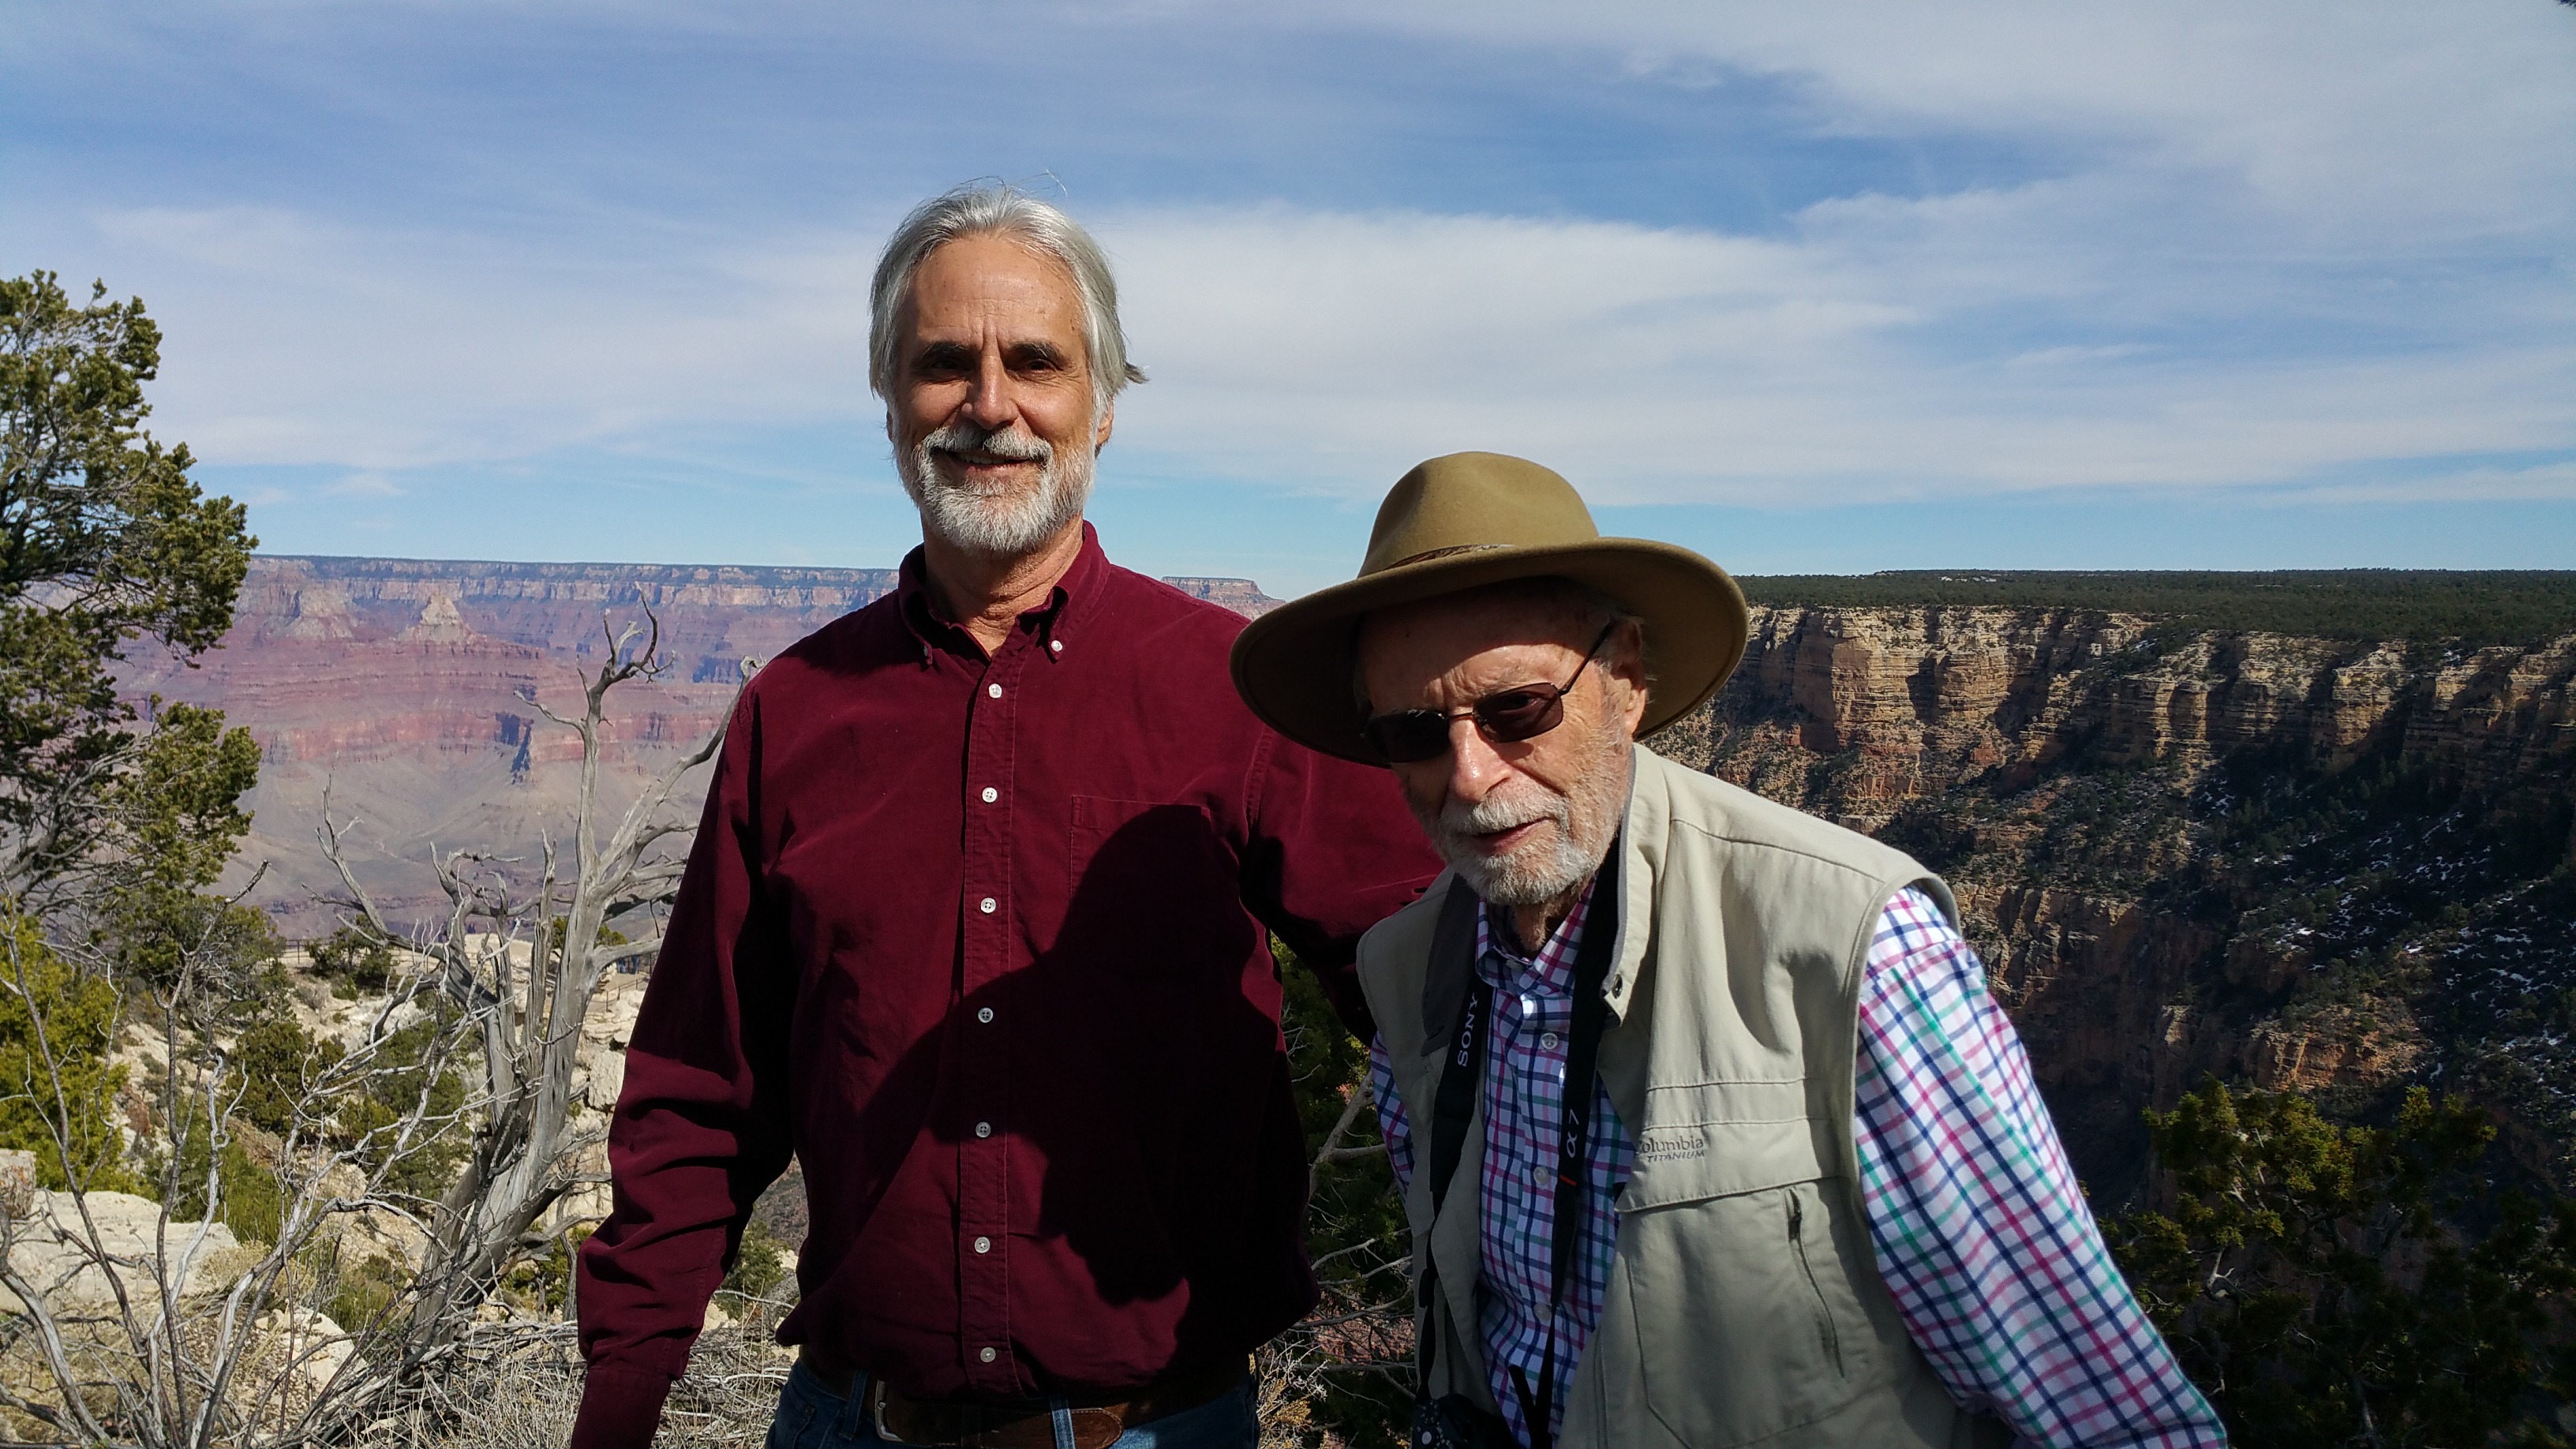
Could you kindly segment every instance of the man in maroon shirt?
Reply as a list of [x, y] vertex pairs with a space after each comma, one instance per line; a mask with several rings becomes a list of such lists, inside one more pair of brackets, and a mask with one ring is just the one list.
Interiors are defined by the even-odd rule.
[[1351, 1022], [1365, 1022], [1350, 970], [1358, 935], [1418, 893], [1437, 867], [1382, 775], [1287, 743], [1242, 707], [1226, 673], [1239, 618], [1109, 563], [1081, 513], [1128, 367], [1108, 268], [1088, 236], [1055, 209], [1004, 188], [954, 192], [917, 209], [888, 244], [872, 292], [871, 367], [899, 470], [925, 522], [895, 593], [805, 639], [759, 672], [736, 709], [629, 1059], [609, 1142], [616, 1208], [579, 1256], [581, 1339], [591, 1368], [573, 1443], [586, 1449], [647, 1444], [756, 1198], [795, 1154], [803, 1166], [812, 1224], [797, 1265], [803, 1298], [779, 1334], [801, 1350], [770, 1444], [1252, 1445], [1246, 1353], [1307, 1311], [1316, 1293], [1300, 1242], [1305, 1173], [1278, 1021], [1282, 994], [1264, 926], [1315, 967]]

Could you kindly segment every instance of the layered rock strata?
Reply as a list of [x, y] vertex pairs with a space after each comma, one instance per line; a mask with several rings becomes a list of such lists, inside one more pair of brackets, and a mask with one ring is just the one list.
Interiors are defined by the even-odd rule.
[[1903, 844], [1949, 877], [2088, 1179], [2118, 1195], [2140, 1184], [2142, 1107], [2167, 1105], [2204, 1076], [2325, 1093], [2344, 1110], [2368, 1115], [2409, 1080], [2464, 1086], [2513, 1115], [2526, 1168], [2570, 1185], [2565, 1145], [2576, 1131], [2576, 1065], [2564, 1044], [2576, 1019], [2576, 903], [2563, 898], [2576, 818], [2576, 635], [2530, 646], [2463, 649], [2403, 641], [2338, 643], [2265, 634], [2183, 634], [2139, 616], [2039, 609], [1757, 609], [1744, 666], [1716, 700], [1658, 741], [1666, 751], [1742, 784]]
[[[2061, 608], [1758, 608], [1745, 664], [1717, 699], [1656, 742], [1686, 762], [1904, 845], [1954, 882], [1998, 995], [2009, 1005], [2096, 1197], [2115, 1205], [2144, 1181], [2140, 1108], [2167, 1105], [2204, 1076], [2322, 1093], [2338, 1111], [2369, 1116], [2409, 1081], [2468, 1090], [2499, 1106], [2522, 1168], [2569, 1187], [2576, 1130], [2576, 712], [2576, 637], [2487, 648], [2182, 630], [2141, 615]], [[327, 790], [335, 819], [355, 818], [361, 878], [400, 914], [436, 911], [425, 851], [466, 845], [513, 857], [523, 875], [570, 822], [578, 741], [540, 711], [576, 712], [576, 671], [605, 657], [613, 630], [657, 618], [667, 671], [615, 695], [604, 789], [613, 808], [716, 725], [732, 697], [742, 657], [764, 657], [893, 586], [893, 572], [259, 559], [232, 636], [196, 670], [137, 670], [136, 689], [225, 707], [268, 751], [246, 863], [269, 866], [258, 895], [298, 935], [329, 929], [315, 895], [335, 885], [312, 840]], [[1273, 603], [1245, 580], [1174, 584], [1250, 614]], [[616, 1044], [590, 1052], [593, 1088], [611, 1090]]]
[[[510, 858], [531, 881], [548, 839], [566, 839], [577, 800], [579, 737], [546, 716], [580, 716], [582, 671], [595, 670], [615, 646], [631, 654], [652, 645], [666, 667], [611, 694], [601, 789], [609, 810], [622, 810], [656, 772], [708, 737], [727, 713], [747, 662], [764, 659], [896, 587], [896, 570], [502, 563], [266, 556], [254, 560], [225, 643], [188, 667], [138, 651], [126, 678], [130, 694], [220, 707], [263, 746], [263, 775], [250, 800], [255, 825], [231, 884], [257, 882], [251, 897], [297, 936], [326, 933], [335, 913], [318, 899], [340, 888], [315, 839], [327, 798], [333, 819], [358, 822], [348, 839], [362, 883], [397, 917], [426, 921], [444, 904], [426, 861], [429, 849], [471, 848]], [[1176, 578], [1174, 587], [1249, 615], [1276, 604], [1248, 579]], [[693, 819], [702, 785], [688, 785], [674, 810]]]

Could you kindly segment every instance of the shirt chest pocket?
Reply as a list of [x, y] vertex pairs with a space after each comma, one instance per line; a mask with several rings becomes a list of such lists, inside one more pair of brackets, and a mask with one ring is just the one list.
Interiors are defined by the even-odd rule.
[[1710, 1446], [1749, 1443], [1823, 1417], [1890, 1381], [1901, 1366], [1884, 1349], [1882, 1335], [1895, 1321], [1848, 1183], [1821, 1173], [1828, 1145], [1807, 1119], [1650, 1129], [1641, 1135], [1637, 1169], [1621, 1202], [1620, 1258], [1602, 1339], [1635, 1354], [1627, 1411], [1650, 1413], [1681, 1443]]
[[1163, 977], [1243, 965], [1255, 945], [1255, 927], [1243, 909], [1233, 856], [1203, 808], [1193, 804], [1146, 802], [1077, 795], [1071, 798], [1068, 908], [1057, 948], [1076, 961], [1126, 975]]

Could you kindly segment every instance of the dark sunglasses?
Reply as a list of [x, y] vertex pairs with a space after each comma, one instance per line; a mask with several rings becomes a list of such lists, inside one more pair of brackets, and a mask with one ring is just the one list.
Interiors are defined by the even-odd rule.
[[1392, 763], [1409, 763], [1436, 759], [1450, 749], [1450, 725], [1454, 720], [1472, 717], [1480, 734], [1489, 742], [1506, 743], [1530, 739], [1555, 728], [1563, 719], [1563, 700], [1618, 625], [1614, 620], [1596, 639], [1575, 672], [1562, 686], [1536, 682], [1480, 697], [1467, 709], [1448, 712], [1426, 709], [1396, 711], [1372, 716], [1361, 727], [1362, 737], [1375, 752]]

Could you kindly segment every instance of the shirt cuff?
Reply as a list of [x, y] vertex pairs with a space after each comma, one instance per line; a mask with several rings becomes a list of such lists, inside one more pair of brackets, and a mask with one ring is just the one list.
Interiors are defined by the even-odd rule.
[[570, 1440], [570, 1449], [650, 1449], [672, 1379], [655, 1371], [622, 1364], [592, 1364], [587, 1371], [580, 1409]]

